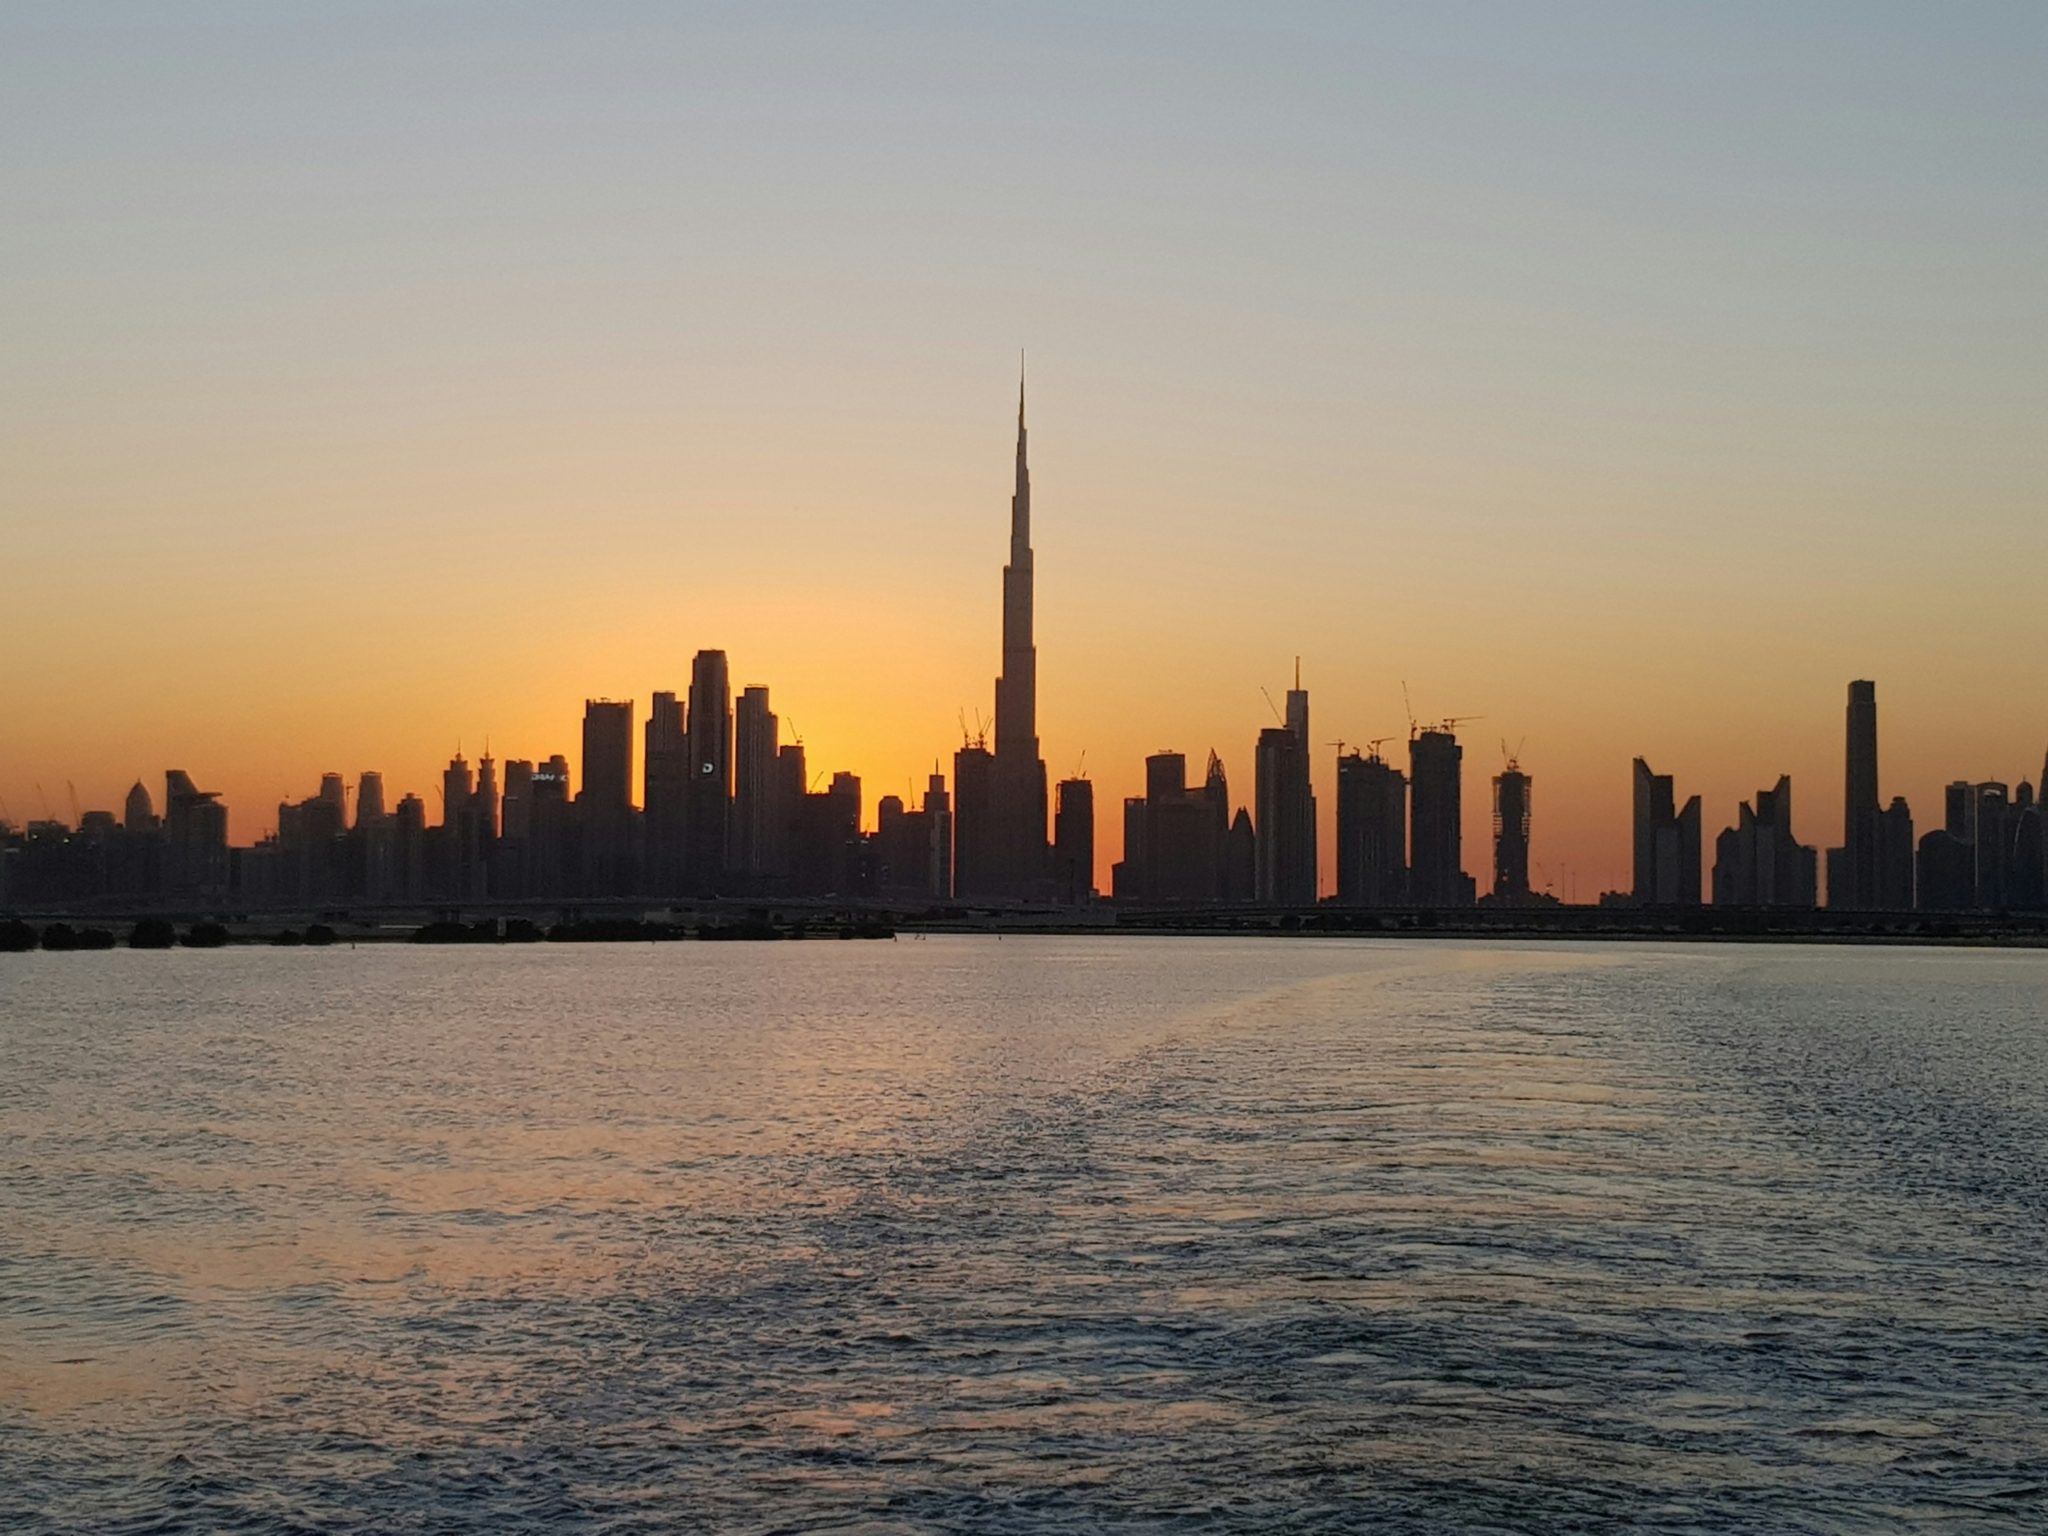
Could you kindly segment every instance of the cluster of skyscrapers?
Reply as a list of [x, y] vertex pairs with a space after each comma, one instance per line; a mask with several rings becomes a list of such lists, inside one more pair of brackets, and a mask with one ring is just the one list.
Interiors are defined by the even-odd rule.
[[[276, 830], [248, 848], [228, 847], [226, 808], [177, 769], [166, 774], [163, 814], [139, 782], [122, 809], [0, 827], [0, 907], [125, 903], [243, 909], [609, 900], [796, 899], [1073, 907], [1095, 899], [1094, 785], [1078, 775], [1049, 788], [1038, 737], [1031, 494], [1021, 385], [1009, 549], [1002, 575], [1001, 671], [995, 682], [994, 739], [969, 737], [953, 756], [951, 783], [935, 764], [919, 805], [886, 795], [867, 831], [860, 778], [838, 771], [820, 788], [800, 741], [784, 742], [767, 686], [733, 688], [724, 651], [698, 651], [685, 693], [657, 692], [639, 732], [640, 782], [635, 796], [636, 706], [630, 701], [586, 701], [578, 787], [567, 758], [449, 761], [434, 812], [414, 793], [388, 804], [380, 774], [363, 773], [351, 794], [340, 774], [326, 774], [313, 797], [278, 806]], [[1112, 897], [1131, 906], [1308, 908], [1323, 900], [1308, 693], [1297, 669], [1281, 715], [1255, 739], [1252, 806], [1234, 805], [1223, 760], [1211, 749], [1199, 785], [1176, 750], [1147, 758], [1143, 794], [1125, 799]], [[1333, 901], [1344, 907], [1442, 909], [1557, 904], [1530, 886], [1533, 783], [1511, 754], [1493, 782], [1492, 881], [1482, 897], [1463, 860], [1463, 751], [1452, 720], [1410, 728], [1406, 770], [1370, 749], [1337, 750]], [[2042, 804], [2029, 784], [1952, 783], [1942, 826], [1917, 840], [1905, 800], [1879, 801], [1875, 685], [1849, 684], [1843, 842], [1825, 857], [1827, 906], [1847, 911], [2048, 909]], [[1710, 895], [1718, 907], [1813, 908], [1820, 898], [1822, 861], [1793, 835], [1791, 781], [1784, 777], [1743, 805], [1715, 843]], [[1702, 809], [1639, 758], [1633, 766], [1633, 889], [1603, 898], [1609, 904], [1678, 909], [1703, 903]]]
[[[2035, 785], [1956, 781], [1946, 787], [1943, 825], [1915, 840], [1913, 815], [1903, 796], [1881, 803], [1878, 773], [1878, 719], [1875, 683], [1862, 679], [1849, 683], [1846, 709], [1843, 842], [1821, 858], [1816, 849], [1798, 842], [1792, 829], [1792, 785], [1788, 775], [1739, 806], [1736, 822], [1717, 837], [1710, 889], [1715, 906], [1810, 909], [1818, 905], [1824, 866], [1827, 909], [1841, 912], [1965, 911], [2037, 911], [2048, 909], [2048, 839]], [[1634, 887], [1627, 899], [1638, 906], [1695, 906], [1701, 903], [1701, 822], [1698, 796], [1676, 809], [1673, 781], [1638, 758], [1634, 765]], [[2048, 763], [2044, 763], [2042, 787], [2048, 789]]]

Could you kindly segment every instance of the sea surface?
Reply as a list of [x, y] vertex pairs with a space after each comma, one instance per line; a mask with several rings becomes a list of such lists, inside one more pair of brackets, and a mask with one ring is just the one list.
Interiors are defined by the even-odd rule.
[[2028, 1532], [2048, 1531], [2048, 952], [1102, 937], [0, 955], [0, 1529], [11, 1533], [719, 1531]]

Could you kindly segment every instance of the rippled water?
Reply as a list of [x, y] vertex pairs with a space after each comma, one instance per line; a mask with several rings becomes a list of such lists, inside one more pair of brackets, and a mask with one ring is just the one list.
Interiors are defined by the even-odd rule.
[[12, 1531], [1029, 1530], [2026, 1531], [2048, 1530], [2048, 954], [1734, 947], [1618, 948], [1110, 938], [0, 956], [0, 1527]]

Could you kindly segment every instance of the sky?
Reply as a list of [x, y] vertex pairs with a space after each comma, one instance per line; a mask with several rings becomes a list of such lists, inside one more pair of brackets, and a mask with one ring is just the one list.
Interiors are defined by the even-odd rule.
[[2048, 9], [2037, 4], [811, 5], [352, 3], [15, 4], [0, 10], [0, 786], [13, 819], [107, 805], [175, 765], [228, 799], [234, 840], [251, 841], [330, 769], [429, 797], [449, 754], [577, 758], [583, 699], [683, 689], [697, 648], [725, 648], [736, 684], [763, 682], [817, 770], [853, 769], [874, 801], [921, 779], [993, 705], [1019, 349], [1028, 351], [1042, 741], [1050, 772], [1095, 780], [1104, 880], [1148, 751], [1221, 752], [1237, 799], [1252, 800], [1252, 743], [1301, 657], [1330, 887], [1336, 743], [1407, 736], [1407, 712], [1466, 724], [1466, 866], [1486, 880], [1490, 776], [1510, 749], [1534, 777], [1536, 884], [1585, 900], [1628, 881], [1629, 761], [1639, 753], [1702, 799], [1709, 841], [1745, 797], [1790, 772], [1802, 839], [1839, 840], [1845, 683], [1878, 681], [1884, 795], [1906, 794], [1924, 830], [1949, 779], [2036, 778], [2048, 740], [2041, 662], [2048, 555]]

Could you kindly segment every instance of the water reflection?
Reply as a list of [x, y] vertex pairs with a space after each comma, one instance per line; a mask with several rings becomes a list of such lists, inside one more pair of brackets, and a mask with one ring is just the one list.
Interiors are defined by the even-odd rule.
[[0, 1516], [7, 1529], [806, 1528], [1357, 1528], [1901, 1529], [1939, 1513], [1974, 1530], [2030, 1530], [2048, 1475], [2045, 1301], [2043, 955], [1108, 940], [899, 944], [7, 957], [0, 1000]]

